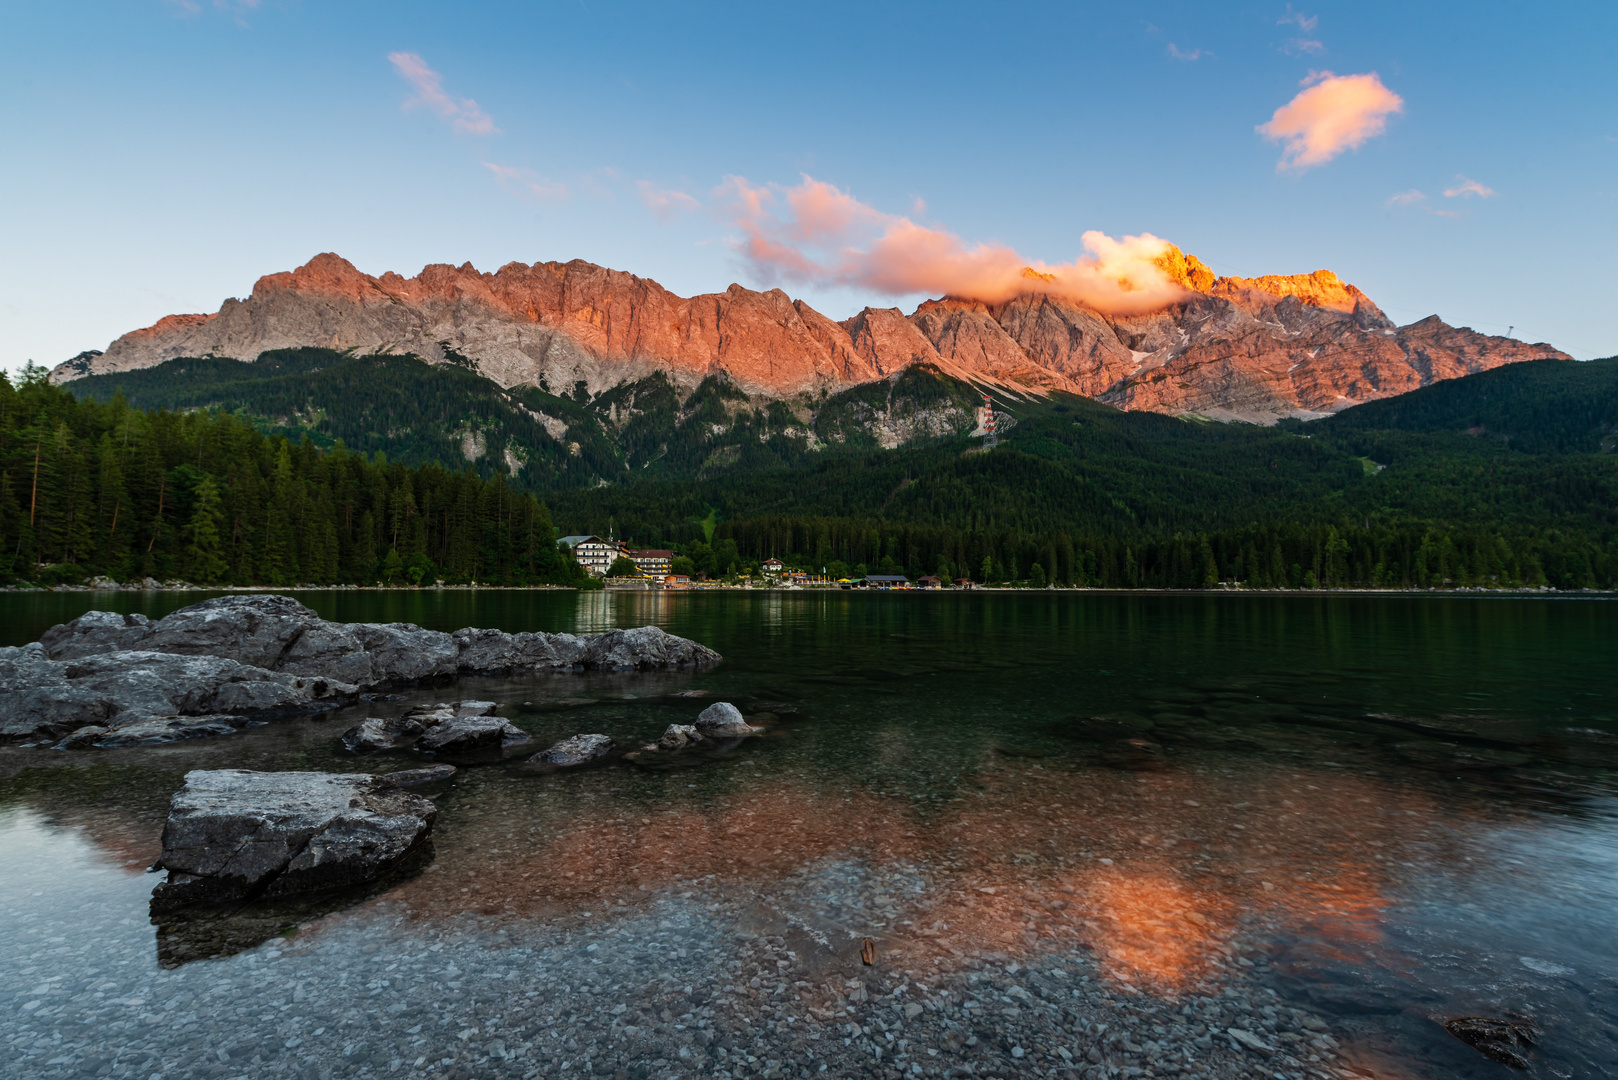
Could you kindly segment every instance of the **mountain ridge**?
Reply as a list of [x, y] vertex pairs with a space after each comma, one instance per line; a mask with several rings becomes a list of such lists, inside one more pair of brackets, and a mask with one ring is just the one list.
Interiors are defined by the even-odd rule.
[[461, 356], [502, 387], [534, 385], [548, 391], [601, 393], [659, 371], [688, 388], [717, 373], [767, 398], [826, 393], [891, 376], [917, 362], [977, 385], [1024, 395], [1064, 390], [1123, 408], [1267, 423], [1289, 416], [1311, 418], [1450, 378], [1525, 360], [1569, 357], [1551, 347], [1450, 327], [1435, 316], [1397, 328], [1362, 291], [1331, 273], [1218, 278], [1199, 259], [1169, 247], [1157, 264], [1183, 299], [1153, 313], [1114, 316], [1048, 292], [1032, 290], [996, 305], [954, 296], [925, 301], [909, 317], [897, 308], [868, 308], [838, 322], [776, 288], [758, 292], [733, 283], [726, 291], [681, 298], [651, 279], [585, 262], [509, 263], [492, 273], [434, 263], [413, 277], [365, 274], [336, 254], [323, 252], [298, 269], [260, 277], [248, 299], [227, 299], [216, 314], [177, 314], [121, 336], [102, 354], [84, 353], [51, 371], [53, 381], [148, 368], [175, 358], [215, 356], [248, 361], [269, 350], [305, 347], [420, 356], [435, 363]]

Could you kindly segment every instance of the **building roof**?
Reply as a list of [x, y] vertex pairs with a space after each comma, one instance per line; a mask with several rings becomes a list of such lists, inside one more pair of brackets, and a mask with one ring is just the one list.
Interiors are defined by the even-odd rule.
[[591, 535], [573, 535], [559, 538], [558, 544], [566, 544], [571, 547], [577, 547], [581, 542], [593, 541], [605, 543], [599, 536]]
[[907, 582], [908, 578], [904, 575], [891, 575], [869, 574], [863, 579], [867, 581], [899, 583], [897, 582]]

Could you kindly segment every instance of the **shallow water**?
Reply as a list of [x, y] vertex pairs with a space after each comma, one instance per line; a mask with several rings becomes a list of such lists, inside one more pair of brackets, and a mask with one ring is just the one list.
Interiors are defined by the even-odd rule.
[[[1618, 607], [1604, 599], [1049, 594], [875, 595], [804, 593], [299, 593], [327, 618], [586, 631], [651, 622], [718, 648], [727, 662], [699, 674], [463, 680], [458, 688], [420, 688], [319, 719], [274, 723], [228, 737], [154, 749], [80, 752], [0, 747], [0, 893], [12, 930], [0, 940], [0, 1006], [13, 1018], [0, 1074], [23, 1076], [429, 1075], [467, 1065], [471, 1076], [606, 1071], [634, 1062], [633, 1031], [728, 1007], [793, 1069], [814, 1070], [819, 1036], [799, 1032], [855, 994], [861, 942], [872, 939], [881, 969], [922, 986], [981, 964], [1051, 966], [1164, 1003], [1240, 980], [1326, 1016], [1352, 1064], [1374, 1076], [1506, 1076], [1439, 1026], [1455, 1016], [1530, 1017], [1540, 1030], [1532, 1075], [1604, 1076], [1618, 1059], [1618, 696], [1612, 688]], [[670, 694], [705, 689], [765, 722], [767, 734], [724, 753], [640, 757], [571, 773], [536, 774], [512, 759], [471, 764], [429, 794], [441, 808], [430, 865], [371, 894], [218, 922], [150, 924], [146, 908], [167, 800], [190, 768], [392, 770], [419, 760], [409, 751], [356, 760], [337, 741], [359, 716], [441, 699], [490, 698], [542, 748], [561, 736], [598, 730], [634, 747], [703, 707]], [[93, 606], [160, 615], [197, 595], [111, 593], [0, 596], [9, 645]], [[712, 1052], [645, 1063], [655, 1074], [752, 1068]], [[765, 970], [754, 944], [779, 941], [794, 959]], [[898, 1062], [934, 1074], [943, 1059], [900, 1050]], [[1004, 1067], [1045, 1075], [1038, 1052]], [[616, 1020], [592, 1026], [578, 1003]], [[748, 990], [778, 1004], [742, 1008]]]

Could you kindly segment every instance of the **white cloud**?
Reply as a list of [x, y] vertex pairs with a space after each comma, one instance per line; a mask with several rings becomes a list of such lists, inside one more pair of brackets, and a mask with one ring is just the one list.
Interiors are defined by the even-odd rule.
[[1168, 54], [1175, 59], [1183, 61], [1195, 61], [1205, 56], [1209, 56], [1213, 54], [1200, 48], [1185, 50], [1180, 49], [1175, 43], [1171, 42], [1167, 48]]
[[1427, 199], [1426, 195], [1418, 189], [1410, 189], [1391, 196], [1386, 202], [1391, 206], [1410, 206], [1425, 203]]
[[454, 130], [473, 135], [487, 135], [499, 132], [491, 118], [472, 98], [455, 99], [443, 91], [441, 75], [429, 67], [419, 54], [394, 51], [388, 57], [398, 74], [415, 88], [416, 94], [405, 101], [405, 108], [424, 107], [441, 117], [451, 120]]

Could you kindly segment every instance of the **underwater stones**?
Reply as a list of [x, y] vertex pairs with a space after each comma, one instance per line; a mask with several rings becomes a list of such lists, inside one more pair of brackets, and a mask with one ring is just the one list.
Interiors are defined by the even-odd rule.
[[615, 744], [609, 736], [602, 734], [578, 734], [555, 744], [529, 760], [530, 764], [568, 767], [580, 765], [602, 758], [612, 751]]
[[196, 903], [236, 902], [258, 896], [285, 897], [370, 882], [396, 865], [429, 835], [437, 812], [432, 803], [382, 778], [360, 774], [234, 770], [196, 770], [187, 775], [184, 786], [172, 798], [158, 865], [169, 875], [153, 892], [154, 913]]
[[726, 702], [716, 702], [699, 714], [694, 726], [701, 735], [707, 738], [734, 738], [756, 734], [763, 729], [747, 724], [741, 713], [733, 704]]
[[1474, 1016], [1455, 1018], [1444, 1023], [1444, 1028], [1452, 1035], [1492, 1061], [1525, 1071], [1530, 1064], [1524, 1055], [1533, 1047], [1538, 1032], [1530, 1021], [1520, 1019], [1512, 1020]]

